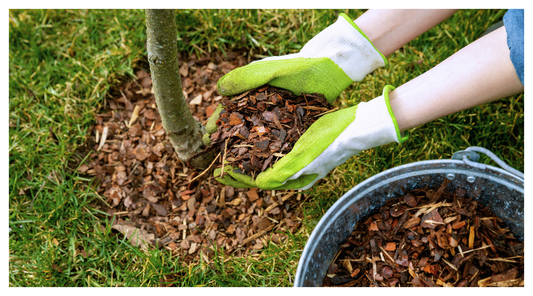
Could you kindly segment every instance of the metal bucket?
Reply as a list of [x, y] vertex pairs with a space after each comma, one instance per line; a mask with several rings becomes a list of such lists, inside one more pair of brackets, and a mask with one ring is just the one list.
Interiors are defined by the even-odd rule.
[[[524, 233], [524, 174], [508, 166], [491, 152], [481, 147], [471, 147], [465, 150], [455, 153], [451, 160], [436, 160], [422, 161], [393, 168], [378, 174], [357, 185], [341, 197], [327, 212], [321, 219], [313, 231], [305, 247], [299, 262], [295, 279], [294, 287], [307, 287], [322, 286], [324, 277], [341, 244], [345, 242], [353, 230], [357, 221], [385, 204], [388, 200], [401, 197], [410, 190], [427, 186], [431, 188], [438, 188], [447, 177], [450, 181], [446, 190], [453, 191], [459, 187], [463, 188], [470, 197], [475, 197], [502, 219], [517, 238], [523, 241]], [[485, 153], [506, 170], [478, 163], [479, 156], [475, 151]]]

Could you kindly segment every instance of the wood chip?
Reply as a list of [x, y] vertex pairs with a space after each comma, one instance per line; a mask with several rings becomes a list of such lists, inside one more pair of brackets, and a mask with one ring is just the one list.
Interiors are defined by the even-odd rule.
[[200, 105], [202, 102], [202, 95], [200, 94], [198, 95], [189, 102], [190, 105]]
[[106, 141], [108, 133], [108, 126], [104, 126], [103, 131], [101, 138], [100, 144], [97, 150], [98, 151], [100, 151], [103, 147]]
[[141, 108], [141, 106], [137, 105], [135, 105], [135, 107], [132, 113], [132, 115], [128, 124], [127, 126], [129, 129], [138, 118], [139, 112]]

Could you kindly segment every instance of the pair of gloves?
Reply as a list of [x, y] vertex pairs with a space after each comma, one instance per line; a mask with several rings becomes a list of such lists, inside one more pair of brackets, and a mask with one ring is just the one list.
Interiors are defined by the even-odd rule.
[[[387, 84], [382, 95], [368, 102], [362, 102], [355, 106], [327, 114], [318, 119], [299, 139], [290, 152], [269, 168], [254, 178], [235, 172], [232, 166], [224, 166], [224, 175], [218, 179], [221, 183], [237, 188], [259, 188], [268, 190], [285, 189], [308, 189], [334, 168], [361, 151], [393, 142], [401, 143], [408, 138], [401, 135], [395, 118], [389, 103], [388, 94], [395, 88]], [[299, 53], [276, 57], [270, 57], [233, 70], [218, 81], [218, 90], [222, 95], [230, 96], [239, 94], [266, 84], [289, 90], [295, 94], [308, 93], [322, 93], [330, 103], [334, 101], [341, 92], [355, 81], [361, 81], [369, 73], [387, 64], [387, 60], [372, 44], [365, 35], [347, 15], [341, 13], [338, 20], [310, 40]], [[209, 134], [217, 130], [216, 124], [221, 108], [220, 104], [206, 126], [207, 133], [203, 141], [209, 144]], [[217, 177], [221, 175], [220, 168], [213, 173]]]

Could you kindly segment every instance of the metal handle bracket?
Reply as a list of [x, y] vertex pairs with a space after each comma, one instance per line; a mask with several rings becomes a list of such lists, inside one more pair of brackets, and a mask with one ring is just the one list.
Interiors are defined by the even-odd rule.
[[462, 150], [464, 151], [460, 151], [456, 152], [452, 155], [452, 159], [455, 160], [463, 160], [463, 156], [464, 158], [466, 156], [468, 160], [475, 162], [478, 162], [480, 158], [480, 155], [476, 153], [477, 152]]
[[480, 156], [476, 152], [484, 153], [486, 155], [498, 164], [501, 168], [514, 175], [524, 180], [524, 173], [517, 170], [508, 165], [489, 150], [485, 148], [481, 147], [477, 147], [473, 146], [474, 147], [469, 147], [463, 151], [459, 151], [453, 154], [452, 159], [457, 160], [463, 160], [466, 164], [479, 169], [485, 169], [487, 165], [478, 163]]

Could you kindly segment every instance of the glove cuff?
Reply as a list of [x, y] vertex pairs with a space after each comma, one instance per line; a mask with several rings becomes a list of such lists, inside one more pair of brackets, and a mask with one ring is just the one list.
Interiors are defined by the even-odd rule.
[[328, 58], [341, 68], [344, 73], [353, 81], [362, 81], [366, 75], [378, 68], [384, 66], [388, 63], [386, 58], [376, 49], [367, 37], [357, 25], [345, 14], [341, 13], [337, 21], [319, 33], [306, 43], [299, 53], [291, 54], [283, 56], [269, 57], [252, 63], [258, 62], [302, 58]]
[[337, 21], [328, 27], [313, 38], [304, 46], [298, 55], [301, 57], [311, 58], [318, 57], [328, 57], [334, 62], [354, 81], [362, 81], [366, 75], [378, 68], [387, 65], [387, 59], [377, 50], [366, 36], [346, 14], [341, 13]]
[[366, 35], [355, 23], [349, 16], [343, 13], [340, 13], [339, 18], [342, 16], [345, 20], [355, 28], [368, 42], [378, 54], [379, 54], [383, 61], [385, 67], [388, 63], [388, 61], [384, 55], [377, 49]]
[[408, 139], [408, 134], [402, 136], [400, 131], [389, 101], [389, 92], [395, 89], [392, 85], [386, 85], [382, 95], [368, 102], [361, 102], [358, 106], [354, 122], [345, 131], [351, 133], [354, 138], [361, 139], [357, 143], [355, 150], [364, 150], [384, 145], [393, 142], [401, 143]]
[[398, 125], [397, 121], [390, 105], [389, 95], [390, 91], [394, 90], [395, 88], [394, 87], [390, 85], [386, 85], [384, 88], [382, 96], [384, 100], [387, 107], [387, 110], [389, 114], [394, 125], [394, 127], [396, 134], [396, 140], [398, 143], [402, 143], [406, 140], [408, 139], [408, 132], [406, 131], [402, 133], [399, 128]]

